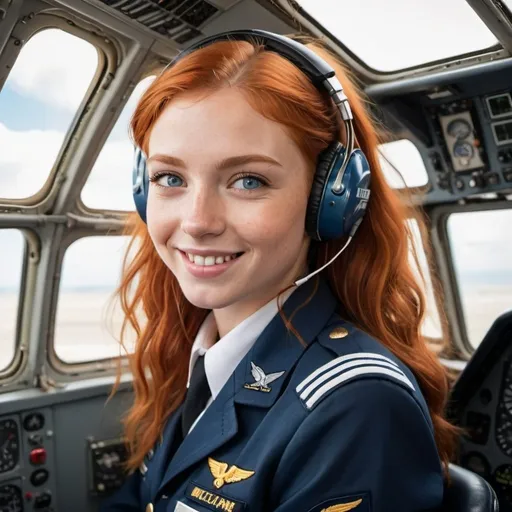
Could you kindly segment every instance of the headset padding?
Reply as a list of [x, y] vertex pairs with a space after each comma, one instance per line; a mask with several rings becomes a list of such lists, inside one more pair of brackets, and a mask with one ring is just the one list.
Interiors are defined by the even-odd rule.
[[316, 235], [318, 227], [318, 216], [325, 185], [334, 160], [337, 154], [342, 148], [340, 142], [334, 142], [327, 147], [319, 156], [315, 175], [313, 181], [309, 199], [306, 220], [306, 230], [309, 236], [316, 239]]

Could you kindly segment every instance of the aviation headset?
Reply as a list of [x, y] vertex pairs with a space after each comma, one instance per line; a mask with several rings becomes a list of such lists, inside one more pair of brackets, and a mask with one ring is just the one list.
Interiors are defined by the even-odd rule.
[[[354, 149], [355, 139], [351, 109], [342, 87], [331, 66], [302, 44], [286, 37], [261, 30], [254, 29], [229, 31], [201, 40], [182, 52], [165, 68], [164, 72], [182, 58], [195, 50], [218, 41], [229, 40], [247, 41], [256, 39], [263, 44], [265, 49], [277, 53], [291, 62], [305, 74], [320, 91], [327, 91], [340, 113], [346, 130], [347, 142], [346, 148], [336, 140], [320, 154], [309, 198], [306, 217], [306, 231], [311, 238], [318, 241], [324, 241], [341, 238], [347, 235], [352, 238], [363, 219], [370, 194], [370, 168], [366, 157], [360, 149]], [[145, 156], [140, 148], [135, 148], [135, 155], [133, 173], [133, 196], [138, 214], [145, 223], [149, 182]]]

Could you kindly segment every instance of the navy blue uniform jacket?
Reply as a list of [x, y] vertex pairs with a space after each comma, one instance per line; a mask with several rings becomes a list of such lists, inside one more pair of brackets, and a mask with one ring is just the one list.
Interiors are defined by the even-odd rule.
[[[192, 511], [273, 512], [339, 512], [351, 510], [358, 512], [406, 512], [434, 510], [441, 505], [443, 494], [442, 470], [434, 439], [431, 418], [417, 382], [409, 369], [378, 341], [343, 320], [335, 312], [337, 303], [324, 280], [311, 280], [293, 293], [283, 307], [306, 346], [288, 331], [279, 313], [268, 325], [195, 427], [182, 442], [181, 437], [181, 408], [171, 415], [159, 444], [147, 456], [140, 469], [130, 475], [122, 488], [102, 505], [101, 512], [188, 512]], [[309, 298], [309, 302], [293, 314]]]

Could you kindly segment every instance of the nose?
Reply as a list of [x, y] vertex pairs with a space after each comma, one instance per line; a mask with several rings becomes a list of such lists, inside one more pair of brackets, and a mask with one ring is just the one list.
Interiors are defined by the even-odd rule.
[[202, 186], [201, 189], [189, 194], [187, 205], [183, 207], [182, 216], [182, 229], [185, 233], [194, 238], [202, 238], [209, 235], [213, 236], [217, 236], [223, 233], [226, 226], [224, 206], [221, 199], [216, 191]]

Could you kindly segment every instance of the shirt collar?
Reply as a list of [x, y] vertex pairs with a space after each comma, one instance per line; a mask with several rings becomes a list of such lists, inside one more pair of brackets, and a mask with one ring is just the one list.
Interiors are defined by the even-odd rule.
[[[197, 334], [192, 349], [189, 364], [189, 374], [187, 386], [189, 386], [192, 370], [199, 356], [205, 356], [205, 371], [211, 392], [214, 400], [238, 365], [249, 351], [265, 328], [278, 312], [277, 298], [274, 298], [239, 324], [222, 338], [215, 342], [218, 332], [214, 316], [212, 312], [206, 317]], [[280, 302], [282, 306], [296, 288], [292, 288], [280, 295]]]

